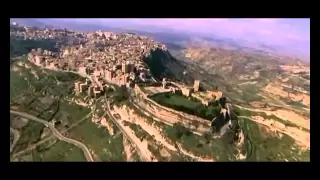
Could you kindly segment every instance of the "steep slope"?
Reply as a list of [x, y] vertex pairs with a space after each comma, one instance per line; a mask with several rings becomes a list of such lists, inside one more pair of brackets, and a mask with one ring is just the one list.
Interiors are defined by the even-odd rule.
[[149, 67], [151, 72], [156, 79], [161, 80], [162, 78], [166, 78], [177, 81], [181, 81], [186, 83], [190, 83], [194, 80], [192, 76], [189, 75], [184, 73], [186, 69], [186, 65], [179, 61], [170, 54], [170, 52], [159, 49], [156, 50], [151, 52], [149, 57], [148, 57], [144, 59], [145, 63], [147, 63]]

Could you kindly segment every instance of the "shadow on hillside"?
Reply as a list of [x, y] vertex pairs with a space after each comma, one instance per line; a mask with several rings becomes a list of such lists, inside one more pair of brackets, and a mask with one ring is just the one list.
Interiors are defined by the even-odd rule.
[[44, 49], [49, 50], [53, 52], [57, 52], [58, 50], [57, 46], [56, 48], [56, 43], [55, 41], [47, 40], [43, 40], [19, 39], [10, 39], [10, 55], [13, 56], [20, 56], [26, 54], [27, 54], [33, 49], [41, 48]]
[[143, 60], [149, 67], [152, 75], [153, 75], [155, 79], [160, 80], [162, 80], [162, 78], [166, 78], [171, 80], [174, 81], [188, 83], [193, 83], [194, 79], [193, 77], [187, 74], [183, 74], [186, 68], [181, 62], [171, 55], [168, 51], [164, 51], [160, 49], [157, 49], [153, 51], [152, 50], [149, 57], [144, 57]]

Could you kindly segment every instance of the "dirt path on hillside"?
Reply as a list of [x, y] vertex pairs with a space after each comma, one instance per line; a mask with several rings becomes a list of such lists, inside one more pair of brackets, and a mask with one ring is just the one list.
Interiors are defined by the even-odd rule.
[[[156, 116], [154, 113], [147, 110], [143, 107], [141, 107], [139, 103], [139, 105], [133, 103], [133, 104], [136, 108], [140, 109], [143, 114], [147, 116], [151, 117], [156, 121], [170, 126], [174, 126], [174, 123], [172, 122], [180, 122], [178, 121], [171, 121], [167, 119], [166, 119], [163, 117]], [[202, 136], [203, 133], [208, 132], [207, 129], [205, 130], [200, 131], [199, 128], [197, 129], [190, 129], [191, 132], [197, 135]], [[185, 125], [187, 124], [182, 124], [186, 127], [189, 127]]]
[[[180, 123], [189, 128], [198, 132], [204, 133], [210, 131], [210, 121], [206, 120], [200, 121], [192, 119], [187, 118], [189, 117], [184, 117], [168, 111], [162, 109], [149, 104], [146, 104], [141, 102], [136, 104], [143, 109], [143, 110], [148, 112], [159, 119], [163, 120], [166, 122], [170, 124]], [[195, 124], [199, 125], [196, 128]]]
[[[290, 97], [293, 101], [301, 101], [301, 103], [307, 106], [310, 106], [310, 96], [306, 94], [304, 93], [306, 92], [293, 93], [289, 93], [282, 89], [284, 88], [282, 87], [291, 88], [291, 86], [280, 85], [275, 83], [271, 83], [262, 89], [262, 91], [279, 96], [283, 98], [288, 98]], [[298, 91], [297, 89], [296, 91]], [[289, 97], [288, 96], [289, 94]]]
[[148, 146], [148, 142], [145, 140], [140, 141], [140, 140], [135, 134], [133, 130], [129, 127], [124, 125], [123, 121], [128, 121], [129, 118], [130, 120], [130, 116], [129, 116], [127, 111], [121, 108], [117, 108], [115, 105], [112, 113], [118, 114], [121, 116], [121, 120], [118, 120], [119, 124], [120, 124], [124, 127], [123, 128], [134, 142], [141, 151], [141, 153], [140, 155], [144, 157], [147, 161], [151, 161], [156, 162], [158, 161], [150, 151], [149, 152]]
[[[130, 117], [126, 120], [128, 121], [136, 124], [141, 126], [142, 129], [146, 131], [149, 135], [153, 136], [154, 140], [161, 144], [162, 145], [166, 148], [172, 151], [179, 151], [183, 154], [192, 158], [198, 161], [214, 161], [214, 159], [200, 157], [193, 154], [182, 148], [182, 146], [178, 147], [180, 148], [178, 150], [174, 145], [169, 142], [165, 138], [162, 134], [160, 129], [151, 125], [146, 122], [147, 120], [134, 113], [134, 110], [130, 109], [130, 111], [127, 107], [123, 107], [118, 109], [119, 110], [121, 110], [117, 112], [122, 112], [121, 117], [124, 115], [125, 116]], [[126, 112], [126, 116], [125, 114]]]
[[268, 115], [274, 115], [281, 119], [286, 120], [295, 124], [299, 126], [310, 130], [310, 119], [308, 119], [298, 114], [293, 111], [288, 110], [280, 109], [273, 111], [264, 110], [249, 108], [243, 107], [238, 105], [234, 105], [236, 106], [243, 109], [250, 110], [248, 111], [262, 112], [266, 113]]
[[131, 118], [127, 120], [130, 121], [141, 126], [142, 130], [143, 129], [149, 134], [154, 137], [154, 139], [170, 150], [174, 151], [178, 151], [177, 150], [173, 145], [168, 142], [167, 141], [159, 131], [159, 130], [154, 127], [153, 126], [148, 124], [142, 117], [140, 117], [136, 114], [135, 114], [133, 110], [130, 110], [129, 113], [129, 117]]
[[267, 120], [260, 116], [254, 116], [250, 117], [244, 116], [239, 116], [239, 118], [246, 118], [248, 119], [264, 125], [268, 127], [270, 130], [274, 131], [278, 131], [287, 135], [293, 138], [302, 149], [310, 149], [310, 133], [306, 132], [294, 127], [285, 127], [285, 125], [277, 121], [271, 120]]

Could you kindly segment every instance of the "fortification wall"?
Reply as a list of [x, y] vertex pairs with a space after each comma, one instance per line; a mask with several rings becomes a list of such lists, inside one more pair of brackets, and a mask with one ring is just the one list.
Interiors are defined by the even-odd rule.
[[177, 111], [173, 109], [163, 106], [151, 99], [150, 99], [146, 93], [145, 94], [137, 84], [135, 87], [135, 89], [136, 91], [143, 96], [143, 98], [149, 102], [153, 105], [164, 110], [168, 111], [168, 112], [176, 114], [188, 119], [198, 121], [205, 124], [209, 124], [210, 122], [210, 121], [203, 119], [193, 115], [188, 114], [183, 112]]

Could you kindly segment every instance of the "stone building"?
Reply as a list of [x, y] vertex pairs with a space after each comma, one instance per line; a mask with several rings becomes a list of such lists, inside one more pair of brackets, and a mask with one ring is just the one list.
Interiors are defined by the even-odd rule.
[[35, 64], [39, 66], [41, 66], [44, 61], [44, 60], [43, 56], [39, 56], [37, 54], [35, 57]]
[[187, 97], [189, 97], [191, 95], [192, 89], [188, 88], [182, 88], [181, 90], [183, 95]]
[[166, 89], [166, 85], [167, 83], [165, 78], [163, 78], [162, 83], [162, 88], [165, 89]]
[[113, 75], [114, 77], [114, 72], [110, 70], [106, 70], [105, 75], [106, 80], [108, 81], [112, 81]]
[[101, 94], [102, 93], [100, 87], [98, 86], [94, 86], [93, 90], [93, 94], [95, 98], [98, 98]]
[[130, 64], [127, 64], [128, 73], [130, 73], [134, 71], [135, 65], [132, 63], [128, 63]]
[[45, 62], [45, 67], [50, 68], [50, 61], [46, 59]]
[[194, 83], [194, 88], [193, 86], [194, 92], [198, 92], [200, 87], [200, 80], [195, 80]]
[[214, 96], [215, 98], [215, 100], [217, 100], [221, 98], [222, 96], [223, 98], [223, 92], [219, 91], [207, 91], [207, 92], [210, 96]]
[[76, 82], [74, 83], [75, 87], [74, 89], [76, 93], [76, 94], [80, 92], [80, 82]]
[[56, 62], [51, 62], [49, 68], [54, 69], [58, 69], [58, 63]]
[[132, 72], [130, 74], [130, 79], [134, 82], [136, 78], [136, 74]]
[[125, 61], [123, 61], [122, 64], [122, 71], [123, 73], [127, 73], [128, 67], [127, 69], [127, 65]]
[[97, 77], [103, 76], [104, 72], [103, 74], [103, 70], [101, 70], [95, 69], [94, 72], [94, 76]]
[[88, 89], [88, 96], [91, 97], [93, 96], [94, 86], [90, 86]]

